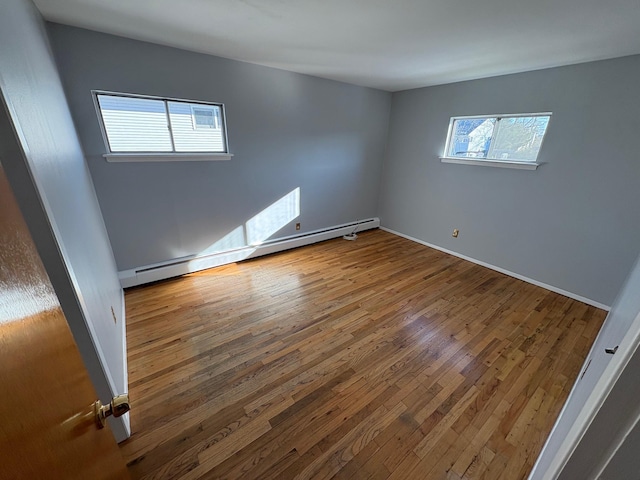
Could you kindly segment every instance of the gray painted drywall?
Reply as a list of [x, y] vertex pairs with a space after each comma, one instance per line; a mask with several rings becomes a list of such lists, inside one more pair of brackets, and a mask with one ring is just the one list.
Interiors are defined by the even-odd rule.
[[[124, 352], [123, 298], [114, 261], [87, 166], [82, 153], [49, 45], [43, 20], [29, 0], [4, 0], [0, 5], [0, 88], [3, 101], [0, 107], [0, 158], [61, 304], [92, 381], [102, 401], [109, 401], [112, 395], [126, 391], [126, 360]], [[122, 440], [126, 435], [125, 422], [119, 420], [110, 423], [117, 439]], [[112, 318], [111, 306], [117, 318], [117, 325]]]
[[[380, 174], [387, 139], [391, 94], [376, 90], [245, 63], [50, 23], [48, 28], [71, 109], [90, 168], [118, 267], [124, 270], [200, 253], [295, 188], [300, 188], [300, 232], [295, 231], [295, 221], [286, 225], [271, 238], [302, 233], [375, 216], [377, 212]], [[91, 95], [92, 89], [144, 94], [225, 103], [230, 150], [234, 157], [228, 162], [108, 163], [101, 156], [106, 153]], [[226, 246], [239, 247], [244, 243], [240, 240]]]
[[[640, 75], [640, 55], [617, 59], [400, 92], [393, 95], [388, 151], [383, 171], [379, 217], [385, 227], [604, 304], [611, 305], [638, 253], [640, 242], [640, 189], [637, 184], [640, 174], [640, 153], [636, 142], [640, 104], [637, 86]], [[539, 112], [552, 111], [553, 115], [539, 158], [545, 164], [535, 171], [440, 163], [438, 157], [443, 151], [450, 117], [462, 115]], [[461, 229], [457, 239], [451, 237], [453, 228]]]
[[[614, 348], [622, 344], [624, 349], [623, 339], [627, 334], [634, 335], [638, 333], [630, 330], [635, 319], [640, 313], [640, 258], [639, 256], [613, 305], [582, 369], [583, 373], [588, 364], [586, 372], [577, 380], [567, 401], [538, 459], [530, 478], [532, 480], [544, 480], [552, 477], [548, 471], [563, 442], [567, 441], [568, 435], [574, 423], [584, 421], [585, 416], [582, 409], [589, 397], [597, 393], [597, 385], [601, 380], [609, 363], [622, 361], [626, 352], [621, 348], [613, 355], [607, 354], [604, 348]], [[640, 392], [640, 382], [636, 379], [640, 361], [640, 355], [636, 354], [608, 396], [598, 414], [563, 470], [560, 478], [564, 479], [591, 478], [598, 465], [607, 457], [609, 448], [617, 444], [619, 432], [628, 430], [628, 424], [636, 419], [640, 413], [637, 397]], [[637, 345], [630, 344], [628, 348], [634, 350]]]

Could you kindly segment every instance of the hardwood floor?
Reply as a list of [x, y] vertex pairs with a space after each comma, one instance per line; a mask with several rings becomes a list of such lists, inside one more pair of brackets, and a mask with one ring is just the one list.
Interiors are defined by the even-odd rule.
[[339, 239], [130, 290], [126, 293], [128, 332], [132, 437], [120, 446], [133, 478], [156, 479], [236, 478], [241, 479], [526, 479], [605, 317], [604, 311], [376, 229], [359, 235], [355, 243]]

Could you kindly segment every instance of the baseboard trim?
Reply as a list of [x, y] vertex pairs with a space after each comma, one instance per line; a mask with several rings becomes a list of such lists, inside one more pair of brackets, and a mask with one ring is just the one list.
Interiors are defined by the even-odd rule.
[[330, 227], [301, 234], [272, 240], [259, 245], [242, 247], [238, 249], [215, 253], [208, 255], [177, 259], [118, 272], [119, 279], [122, 287], [127, 288], [203, 270], [286, 250], [316, 243], [335, 238], [339, 238], [356, 230], [361, 231], [377, 228], [381, 225], [378, 217]]
[[392, 234], [399, 236], [423, 245], [440, 251], [471, 262], [473, 263], [521, 280], [546, 289], [584, 303], [601, 309], [606, 311], [610, 311], [611, 307], [591, 299], [582, 296], [545, 283], [536, 280], [496, 266], [459, 253], [421, 240], [417, 238], [401, 233], [383, 226], [380, 229]]

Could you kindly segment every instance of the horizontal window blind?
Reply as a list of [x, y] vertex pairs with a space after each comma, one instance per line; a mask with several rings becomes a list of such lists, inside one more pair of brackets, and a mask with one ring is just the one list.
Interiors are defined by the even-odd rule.
[[117, 96], [97, 95], [98, 100], [109, 147], [112, 152], [169, 152], [173, 150], [164, 101], [147, 99]]
[[164, 153], [168, 152], [185, 153], [227, 153], [226, 137], [222, 105], [163, 99], [146, 98], [137, 96], [115, 95], [98, 93], [96, 97], [109, 149], [113, 153]]

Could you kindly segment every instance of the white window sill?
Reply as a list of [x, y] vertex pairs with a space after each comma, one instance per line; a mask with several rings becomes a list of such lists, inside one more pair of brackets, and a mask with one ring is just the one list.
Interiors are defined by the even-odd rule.
[[531, 170], [536, 170], [541, 164], [538, 163], [492, 160], [468, 158], [446, 157], [439, 157], [442, 163], [447, 163], [469, 165], [476, 165], [493, 167], [508, 168]]
[[107, 162], [171, 162], [194, 161], [222, 161], [231, 160], [233, 154], [221, 153], [112, 153], [103, 155]]

